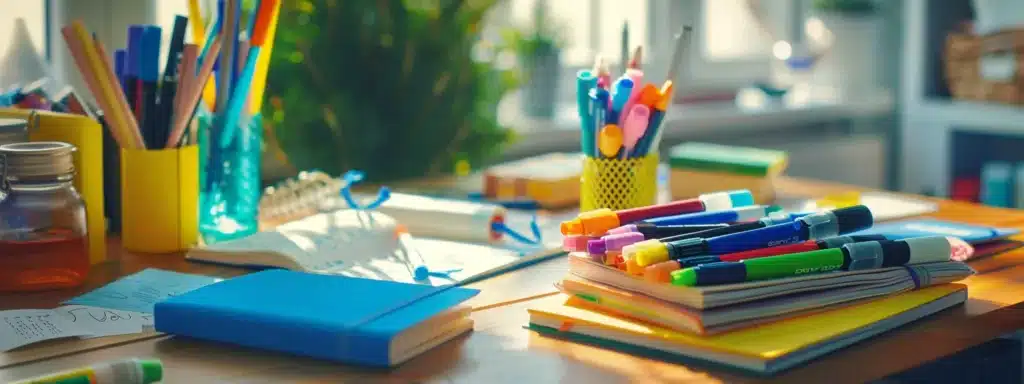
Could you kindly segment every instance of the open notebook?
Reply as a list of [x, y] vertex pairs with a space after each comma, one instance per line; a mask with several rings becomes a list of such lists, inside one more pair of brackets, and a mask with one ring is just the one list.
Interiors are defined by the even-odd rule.
[[[315, 215], [279, 226], [270, 231], [259, 232], [246, 238], [218, 243], [191, 250], [186, 256], [189, 260], [250, 267], [269, 267], [383, 280], [440, 285], [458, 283], [465, 284], [562, 254], [558, 244], [542, 245], [517, 243], [511, 240], [499, 242], [475, 243], [437, 238], [414, 237], [407, 234], [400, 235], [399, 223], [390, 216], [376, 211], [344, 209]], [[416, 269], [421, 266], [432, 272], [424, 279], [417, 279]], [[529, 218], [510, 215], [507, 220], [522, 220], [528, 224]], [[548, 235], [543, 237], [557, 242], [558, 236]], [[442, 220], [436, 226], [445, 227]]]

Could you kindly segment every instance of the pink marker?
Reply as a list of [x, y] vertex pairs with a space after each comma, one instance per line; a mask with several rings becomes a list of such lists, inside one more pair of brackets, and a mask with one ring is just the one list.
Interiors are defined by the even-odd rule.
[[643, 137], [648, 125], [650, 114], [650, 110], [646, 105], [636, 104], [630, 109], [623, 126], [623, 145], [625, 149], [623, 155], [630, 154], [639, 140]]

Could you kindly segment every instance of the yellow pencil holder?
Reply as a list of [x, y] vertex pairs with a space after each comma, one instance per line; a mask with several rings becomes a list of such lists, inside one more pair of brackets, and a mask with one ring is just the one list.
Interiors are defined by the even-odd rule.
[[600, 208], [607, 208], [613, 210], [627, 209], [655, 204], [657, 193], [657, 169], [659, 162], [658, 156], [654, 154], [645, 157], [624, 159], [598, 158], [585, 157], [581, 180], [581, 197], [580, 210], [584, 212]]
[[199, 181], [199, 148], [195, 145], [175, 149], [155, 150], [121, 150], [122, 232], [122, 246], [129, 251], [148, 253], [170, 253], [188, 250], [198, 243]]

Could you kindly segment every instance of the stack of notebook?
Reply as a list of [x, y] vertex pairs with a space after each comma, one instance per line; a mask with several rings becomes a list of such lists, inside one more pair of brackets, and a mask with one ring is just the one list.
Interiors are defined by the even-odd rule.
[[669, 360], [710, 362], [759, 373], [774, 373], [966, 301], [966, 286], [953, 283], [975, 273], [962, 260], [971, 257], [972, 246], [959, 238], [943, 236], [886, 236], [887, 231], [868, 232], [872, 224], [870, 210], [862, 205], [826, 212], [787, 213], [765, 208], [765, 217], [750, 217], [750, 208], [717, 208], [712, 195], [701, 195], [699, 203], [684, 209], [681, 202], [633, 210], [615, 212], [604, 210], [586, 213], [563, 226], [569, 258], [569, 274], [557, 285], [563, 294], [530, 309], [530, 328], [542, 334]]

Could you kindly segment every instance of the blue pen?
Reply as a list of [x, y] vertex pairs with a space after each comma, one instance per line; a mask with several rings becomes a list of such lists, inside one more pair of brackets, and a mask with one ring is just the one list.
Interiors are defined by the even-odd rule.
[[590, 93], [597, 85], [597, 79], [590, 70], [580, 70], [577, 75], [577, 96], [578, 112], [581, 122], [581, 141], [583, 153], [588, 156], [594, 156], [596, 152], [595, 144], [594, 131], [592, 128], [596, 125], [592, 111]]
[[142, 82], [142, 91], [141, 98], [142, 102], [141, 113], [142, 118], [137, 121], [143, 131], [147, 148], [152, 149], [162, 147], [159, 137], [160, 133], [157, 127], [160, 116], [157, 106], [157, 101], [159, 70], [159, 63], [162, 33], [162, 28], [155, 26], [147, 26], [143, 33], [141, 52], [139, 76]]
[[747, 206], [718, 211], [692, 213], [662, 217], [645, 220], [641, 222], [662, 226], [673, 225], [710, 224], [744, 222], [759, 219], [779, 210], [778, 206]]
[[871, 212], [864, 204], [855, 206], [811, 214], [800, 218], [791, 223], [780, 224], [752, 230], [709, 238], [694, 238], [664, 243], [659, 247], [651, 247], [638, 250], [633, 256], [639, 266], [643, 267], [669, 260], [704, 255], [717, 255], [788, 244], [813, 239], [821, 239], [846, 234], [870, 227], [874, 221]]
[[633, 81], [628, 78], [620, 78], [613, 83], [611, 99], [611, 111], [609, 112], [607, 121], [618, 122], [623, 109], [629, 98], [632, 92], [634, 85]]
[[594, 124], [592, 127], [593, 137], [590, 141], [594, 149], [593, 155], [597, 156], [596, 147], [597, 133], [603, 128], [607, 121], [609, 94], [607, 90], [598, 88], [590, 91], [591, 107], [591, 113], [594, 118]]
[[115, 70], [115, 74], [118, 79], [123, 92], [125, 88], [125, 70], [127, 55], [125, 50], [121, 49], [117, 49], [114, 54]]
[[146, 26], [138, 25], [131, 25], [128, 30], [128, 38], [125, 68], [125, 92], [126, 98], [137, 120], [140, 116], [141, 104], [138, 97], [141, 90], [141, 86], [139, 80], [142, 52], [143, 34]]
[[811, 240], [780, 246], [764, 248], [722, 255], [710, 255], [690, 257], [674, 260], [678, 265], [678, 269], [693, 267], [706, 264], [720, 262], [736, 262], [751, 258], [766, 257], [824, 249], [838, 248], [846, 244], [869, 241], [887, 240], [883, 235], [866, 235], [854, 236], [838, 236], [817, 240]]

